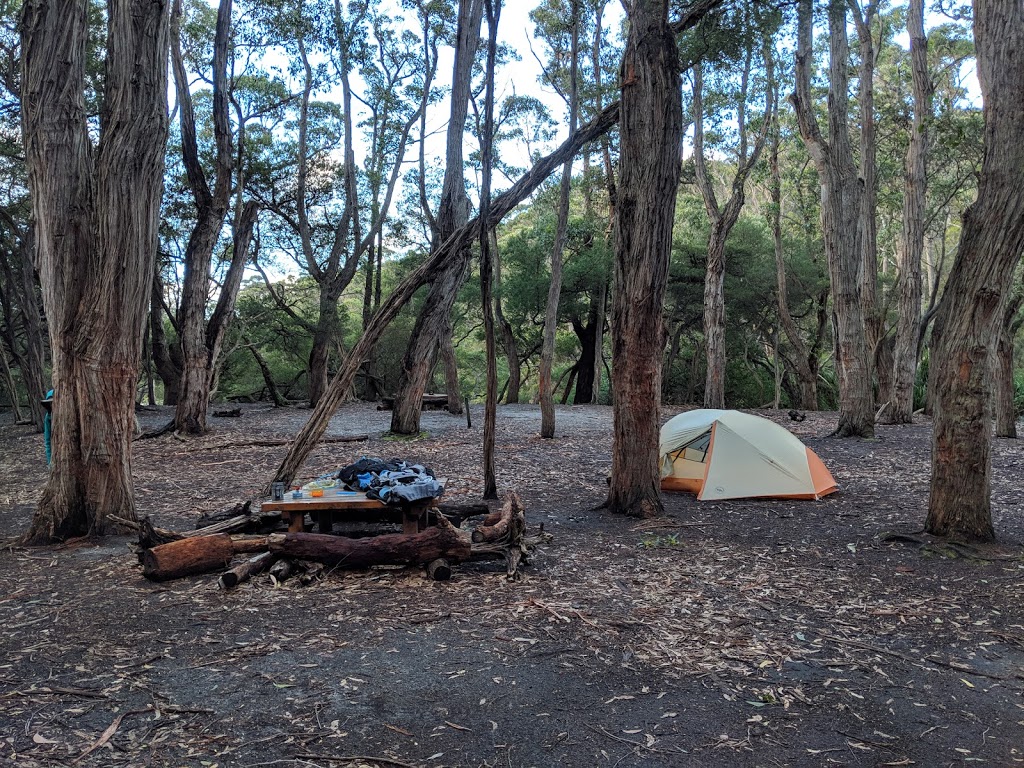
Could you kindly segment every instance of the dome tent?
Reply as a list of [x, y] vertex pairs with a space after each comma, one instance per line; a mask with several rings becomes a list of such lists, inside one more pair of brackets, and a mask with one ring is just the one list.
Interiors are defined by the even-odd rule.
[[661, 487], [665, 490], [686, 490], [696, 493], [699, 500], [765, 497], [818, 499], [837, 490], [835, 480], [816, 454], [785, 428], [761, 417], [732, 410], [699, 409], [682, 413], [669, 420], [660, 430]]

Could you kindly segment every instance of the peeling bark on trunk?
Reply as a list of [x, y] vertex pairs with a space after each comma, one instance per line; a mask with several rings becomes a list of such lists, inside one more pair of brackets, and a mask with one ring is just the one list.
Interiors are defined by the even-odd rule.
[[22, 9], [22, 118], [27, 170], [37, 231], [37, 257], [44, 305], [50, 326], [55, 396], [53, 408], [53, 465], [26, 539], [32, 543], [43, 543], [104, 530], [108, 515], [136, 518], [129, 449], [134, 426], [134, 398], [146, 310], [155, 261], [167, 128], [168, 5], [162, 0], [112, 0], [107, 5], [108, 19], [104, 92], [100, 113], [98, 146], [91, 145], [84, 95], [87, 30], [86, 4], [77, 0], [27, 0]]
[[848, 68], [849, 51], [846, 30], [846, 4], [841, 0], [829, 0], [830, 52], [829, 125], [828, 138], [823, 137], [813, 112], [810, 85], [811, 64], [812, 4], [810, 0], [801, 0], [799, 7], [798, 49], [796, 56], [796, 91], [792, 96], [801, 135], [818, 172], [821, 189], [822, 230], [829, 270], [836, 320], [836, 365], [839, 388], [839, 423], [834, 434], [841, 437], [874, 437], [874, 418], [871, 367], [865, 333], [865, 322], [859, 281], [862, 261], [860, 214], [862, 203], [862, 188], [853, 161], [847, 116]]
[[636, 0], [629, 18], [629, 33], [621, 67], [620, 173], [615, 226], [615, 281], [612, 332], [614, 414], [611, 481], [606, 506], [613, 512], [648, 518], [662, 512], [658, 458], [662, 362], [664, 348], [663, 303], [667, 280], [673, 223], [681, 161], [682, 111], [678, 55], [675, 40], [667, 24], [667, 3], [662, 0]]
[[899, 275], [897, 285], [899, 301], [893, 355], [892, 396], [883, 419], [892, 424], [907, 424], [912, 423], [914, 387], [916, 378], [921, 320], [922, 277], [921, 264], [924, 248], [927, 180], [926, 171], [929, 144], [928, 121], [932, 113], [933, 86], [928, 75], [927, 48], [923, 17], [924, 0], [910, 0], [907, 24], [910, 40], [914, 102], [914, 112], [905, 165], [905, 189], [902, 216], [902, 229], [898, 259]]
[[926, 528], [929, 533], [965, 540], [994, 540], [991, 514], [990, 374], [994, 342], [1005, 311], [1007, 286], [1024, 247], [1024, 199], [1019, 182], [1024, 173], [1024, 56], [1024, 6], [1017, 0], [978, 0], [974, 5], [974, 37], [983, 102], [984, 130], [984, 154], [976, 202], [964, 213], [957, 255], [942, 299], [944, 327], [931, 363], [937, 367], [935, 393], [936, 401], [932, 447], [932, 477]]

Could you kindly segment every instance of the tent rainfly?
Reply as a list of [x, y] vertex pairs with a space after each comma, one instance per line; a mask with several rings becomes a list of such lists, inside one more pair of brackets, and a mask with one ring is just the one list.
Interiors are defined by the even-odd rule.
[[660, 430], [661, 487], [665, 490], [684, 490], [696, 493], [699, 500], [769, 497], [818, 499], [837, 490], [835, 480], [816, 454], [785, 428], [761, 417], [732, 410], [699, 409], [682, 413], [669, 420]]

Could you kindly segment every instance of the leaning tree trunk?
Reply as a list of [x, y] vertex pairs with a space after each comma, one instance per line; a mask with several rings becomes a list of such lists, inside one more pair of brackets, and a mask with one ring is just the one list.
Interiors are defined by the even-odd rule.
[[896, 424], [912, 423], [914, 387], [916, 378], [919, 343], [922, 289], [921, 264], [924, 247], [927, 185], [926, 173], [928, 146], [928, 122], [931, 116], [933, 87], [928, 74], [927, 41], [924, 30], [924, 0], [910, 0], [907, 24], [910, 40], [914, 102], [914, 112], [910, 139], [905, 162], [905, 188], [902, 217], [902, 234], [898, 253], [899, 269], [898, 287], [899, 305], [893, 353], [892, 398], [886, 411], [887, 421]]
[[666, 0], [637, 0], [633, 5], [627, 42], [621, 66], [620, 175], [616, 201], [614, 293], [612, 332], [614, 418], [611, 480], [606, 505], [614, 512], [643, 517], [659, 514], [662, 509], [658, 460], [662, 360], [664, 345], [663, 311], [680, 168], [682, 113], [678, 52], [668, 25]]
[[931, 364], [937, 366], [935, 395], [936, 401], [932, 447], [932, 477], [926, 530], [933, 534], [971, 540], [994, 540], [991, 515], [990, 372], [993, 342], [1003, 318], [1006, 288], [1024, 247], [1024, 198], [1019, 183], [1024, 174], [1024, 57], [1014, 54], [1024, 50], [1024, 6], [1017, 0], [978, 0], [974, 5], [974, 30], [978, 75], [983, 95], [984, 153], [977, 199], [964, 214], [957, 256], [948, 279], [943, 300], [944, 327]]
[[416, 434], [419, 430], [423, 394], [431, 377], [437, 355], [439, 340], [451, 328], [450, 321], [451, 311], [468, 269], [470, 251], [467, 247], [451, 262], [445, 265], [433, 279], [423, 308], [414, 325], [402, 364], [401, 381], [392, 412], [391, 431], [397, 434]]
[[53, 408], [53, 466], [26, 539], [37, 544], [103, 530], [108, 514], [134, 520], [134, 493], [130, 462], [134, 398], [144, 324], [156, 252], [167, 130], [168, 5], [161, 0], [111, 0], [107, 5], [106, 66], [98, 145], [93, 149], [84, 95], [88, 24], [86, 3], [76, 0], [26, 0], [22, 11], [22, 118], [27, 171], [37, 232], [37, 261], [51, 336], [55, 396]]
[[836, 363], [839, 388], [839, 423], [834, 434], [841, 437], [874, 437], [874, 415], [871, 370], [859, 278], [862, 258], [860, 219], [862, 188], [853, 160], [847, 115], [848, 67], [849, 50], [846, 29], [846, 4], [841, 0], [829, 0], [830, 53], [829, 129], [827, 141], [822, 135], [813, 111], [810, 86], [810, 73], [812, 62], [812, 0], [801, 0], [799, 7], [798, 46], [796, 57], [796, 92], [792, 97], [802, 138], [817, 169], [821, 188], [821, 208], [822, 228], [836, 318]]
[[[479, 221], [475, 219], [461, 227], [401, 282], [382, 304], [354, 346], [331, 383], [328, 390], [296, 437], [277, 470], [273, 480], [290, 483], [326, 429], [333, 414], [351, 386], [362, 362], [373, 348], [388, 325], [418, 289], [447, 264], [457, 260], [478, 234]], [[606, 108], [589, 123], [570, 136], [553, 152], [540, 160], [507, 190], [493, 199], [486, 224], [492, 229], [519, 203], [531, 194], [569, 156], [576, 153], [583, 145], [603, 135], [615, 125], [619, 116], [619, 102]]]
[[7, 353], [2, 339], [0, 339], [0, 374], [2, 374], [3, 383], [9, 394], [11, 411], [16, 424], [21, 423], [22, 419], [22, 415], [18, 390], [10, 366]]

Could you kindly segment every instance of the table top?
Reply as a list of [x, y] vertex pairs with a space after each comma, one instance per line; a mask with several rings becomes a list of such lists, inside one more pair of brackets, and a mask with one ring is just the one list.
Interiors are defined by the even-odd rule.
[[303, 497], [296, 499], [292, 498], [291, 491], [286, 491], [284, 500], [276, 501], [267, 498], [261, 504], [261, 509], [269, 511], [327, 510], [346, 509], [382, 509], [387, 507], [381, 500], [368, 498], [365, 492], [343, 491], [339, 493], [336, 489], [325, 489], [323, 497], [312, 497], [309, 491], [303, 491]]

